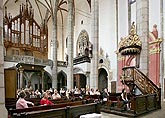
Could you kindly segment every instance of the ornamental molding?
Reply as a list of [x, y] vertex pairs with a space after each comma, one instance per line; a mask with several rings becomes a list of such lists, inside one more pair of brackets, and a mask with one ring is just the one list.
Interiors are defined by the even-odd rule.
[[142, 46], [142, 42], [140, 41], [139, 37], [136, 33], [136, 31], [135, 27], [134, 22], [133, 22], [130, 29], [129, 35], [123, 38], [121, 38], [121, 41], [119, 43], [119, 47], [117, 51], [117, 53], [121, 53], [121, 55], [133, 55], [131, 54], [135, 55], [140, 54]]

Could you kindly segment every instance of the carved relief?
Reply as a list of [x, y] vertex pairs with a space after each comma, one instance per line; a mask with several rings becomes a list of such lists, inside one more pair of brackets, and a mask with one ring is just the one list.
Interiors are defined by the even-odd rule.
[[92, 50], [93, 46], [92, 45], [89, 41], [89, 37], [86, 31], [84, 30], [83, 29], [79, 35], [78, 42], [77, 46], [78, 44], [78, 52], [77, 56], [85, 56], [92, 57]]

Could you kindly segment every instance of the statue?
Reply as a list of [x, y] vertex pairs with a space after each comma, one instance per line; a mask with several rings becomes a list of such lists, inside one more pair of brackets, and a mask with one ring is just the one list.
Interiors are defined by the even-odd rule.
[[155, 24], [153, 25], [153, 29], [152, 33], [157, 40], [158, 36], [157, 25]]

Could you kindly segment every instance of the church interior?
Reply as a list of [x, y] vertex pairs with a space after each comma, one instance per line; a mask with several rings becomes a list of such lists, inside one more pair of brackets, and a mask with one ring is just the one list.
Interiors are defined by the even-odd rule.
[[[98, 118], [100, 118], [99, 114], [102, 112], [130, 117], [136, 117], [162, 108], [162, 103], [165, 99], [165, 75], [164, 70], [165, 60], [164, 56], [165, 52], [164, 42], [165, 32], [165, 1], [163, 0], [73, 0], [0, 0], [0, 97], [0, 118], [82, 118], [86, 118], [82, 115], [90, 113], [98, 113]], [[24, 98], [26, 102], [30, 104], [25, 108], [18, 108], [17, 103], [21, 97], [21, 93], [25, 94]], [[48, 104], [41, 104], [41, 100], [47, 96]]]

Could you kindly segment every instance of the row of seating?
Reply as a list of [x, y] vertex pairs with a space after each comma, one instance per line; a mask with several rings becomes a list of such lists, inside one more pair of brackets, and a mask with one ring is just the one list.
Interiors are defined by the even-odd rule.
[[18, 118], [22, 117], [29, 118], [47, 118], [51, 116], [56, 118], [58, 115], [58, 118], [79, 118], [80, 115], [90, 113], [98, 113], [100, 112], [99, 103], [96, 103], [84, 104], [84, 102], [80, 101], [74, 101], [76, 102], [71, 102], [63, 103], [52, 105], [36, 106], [23, 109], [13, 109], [9, 110], [9, 117], [14, 118]]
[[[97, 112], [99, 113], [100, 111], [102, 101], [101, 96], [99, 95], [85, 95], [82, 100], [74, 99], [67, 99], [51, 100], [54, 104], [55, 103], [54, 105], [40, 106], [39, 103], [40, 99], [37, 98], [25, 99], [32, 102], [36, 105], [35, 106], [24, 109], [15, 109], [14, 106], [11, 110], [10, 107], [14, 103], [15, 106], [16, 100], [14, 101], [14, 99], [11, 101], [8, 99], [11, 103], [11, 104], [7, 103], [6, 106], [8, 106], [9, 115], [10, 116], [13, 118], [18, 118], [18, 116], [22, 116], [24, 115], [28, 118], [28, 117], [30, 118], [29, 114], [33, 115], [36, 114], [40, 113], [44, 115], [44, 111], [46, 115], [49, 112], [51, 112], [51, 114], [55, 114], [51, 111], [54, 110], [60, 112], [64, 111], [67, 112], [71, 110], [70, 108], [70, 107], [74, 108], [75, 106], [78, 110], [80, 107], [92, 104], [93, 104], [91, 108], [96, 110], [92, 110], [84, 111], [80, 112], [78, 116], [84, 114], [92, 112]], [[115, 106], [121, 102], [120, 95], [121, 94], [112, 94], [108, 97], [108, 101], [104, 102], [106, 103], [102, 106], [106, 105], [110, 107], [111, 107]], [[74, 97], [76, 98], [80, 97], [78, 95]], [[73, 109], [74, 114], [76, 113]], [[65, 118], [69, 118], [68, 116]], [[100, 105], [98, 105], [99, 103]], [[120, 107], [119, 105], [118, 107]], [[68, 110], [69, 108], [70, 110]], [[78, 115], [74, 115], [76, 116]], [[46, 111], [48, 112], [45, 112]]]

